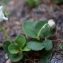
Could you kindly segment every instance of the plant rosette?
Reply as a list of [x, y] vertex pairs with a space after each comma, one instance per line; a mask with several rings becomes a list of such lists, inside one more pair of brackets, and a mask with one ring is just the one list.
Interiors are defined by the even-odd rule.
[[3, 47], [4, 51], [8, 54], [9, 59], [13, 62], [17, 62], [21, 60], [23, 57], [23, 52], [32, 50], [26, 46], [26, 38], [22, 35], [20, 35], [16, 37], [15, 41], [11, 43], [8, 41], [3, 42]]
[[[40, 57], [40, 59], [41, 63], [43, 62], [44, 63], [50, 63], [51, 55], [52, 57], [52, 52], [50, 52], [48, 51], [52, 50], [53, 47], [52, 42], [49, 38], [48, 40], [48, 38], [54, 35], [56, 31], [56, 25], [54, 21], [55, 20], [50, 19], [52, 20], [39, 21], [37, 22], [31, 21], [27, 21], [22, 24], [22, 28], [25, 34], [34, 39], [36, 40], [31, 40], [27, 42], [27, 47], [34, 51], [43, 51], [45, 49], [46, 50], [43, 57]], [[42, 40], [43, 37], [45, 40]], [[49, 52], [48, 54], [45, 53]], [[43, 55], [43, 54], [42, 53], [42, 55]]]

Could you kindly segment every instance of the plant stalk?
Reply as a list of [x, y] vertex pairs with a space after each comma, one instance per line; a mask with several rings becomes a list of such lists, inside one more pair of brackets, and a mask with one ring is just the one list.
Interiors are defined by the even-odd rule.
[[11, 44], [12, 42], [5, 29], [5, 28], [0, 25], [0, 27], [3, 32], [7, 38], [10, 42]]
[[46, 36], [45, 39], [46, 40], [47, 40]]
[[43, 26], [42, 26], [38, 33], [37, 38], [39, 41], [40, 39], [40, 35], [42, 31], [45, 27], [45, 26], [49, 24], [47, 23]]

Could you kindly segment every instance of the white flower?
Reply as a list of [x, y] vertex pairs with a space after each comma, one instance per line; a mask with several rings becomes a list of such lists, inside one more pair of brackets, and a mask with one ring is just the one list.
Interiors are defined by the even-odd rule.
[[54, 27], [55, 29], [55, 24], [54, 19], [53, 21], [52, 19], [48, 21], [49, 27], [53, 29]]
[[0, 6], [0, 10], [3, 10], [3, 6]]
[[7, 20], [9, 19], [5, 17], [3, 11], [3, 6], [0, 6], [0, 22], [2, 22], [3, 20]]

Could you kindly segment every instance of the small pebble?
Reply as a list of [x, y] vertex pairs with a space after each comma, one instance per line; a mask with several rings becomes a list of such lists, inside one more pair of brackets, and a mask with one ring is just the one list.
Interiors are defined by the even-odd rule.
[[5, 55], [5, 59], [8, 59], [8, 55], [6, 53]]
[[11, 60], [9, 59], [5, 62], [7, 63], [11, 63]]

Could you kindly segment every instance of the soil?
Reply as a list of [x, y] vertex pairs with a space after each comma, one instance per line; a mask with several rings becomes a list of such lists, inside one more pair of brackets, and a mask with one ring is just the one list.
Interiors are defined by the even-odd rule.
[[[17, 0], [19, 1], [15, 0], [9, 0], [8, 4], [7, 5], [5, 10], [4, 11], [10, 12], [9, 19], [8, 21], [4, 21], [0, 23], [3, 27], [5, 27], [7, 32], [12, 40], [14, 40], [15, 37], [20, 34], [24, 34], [21, 27], [23, 22], [26, 21], [30, 20], [29, 21], [35, 20], [33, 21], [44, 20], [54, 19], [56, 23], [57, 27], [57, 31], [55, 37], [53, 38], [55, 38], [53, 42], [54, 46], [54, 50], [55, 50], [54, 54], [51, 60], [51, 63], [63, 63], [63, 52], [59, 50], [59, 46], [63, 41], [63, 21], [62, 23], [63, 19], [63, 5], [57, 6], [59, 5], [56, 5], [53, 1], [53, 4], [50, 0], [50, 2], [46, 2], [41, 0], [42, 2], [38, 7], [30, 9], [30, 8], [25, 2], [25, 0]], [[0, 63], [6, 63], [4, 62], [8, 59], [5, 52], [4, 53], [3, 48], [2, 50], [0, 46]], [[0, 43], [1, 45], [3, 41], [7, 40], [5, 36], [1, 30], [0, 31]], [[0, 6], [1, 5], [4, 3], [0, 2]]]

